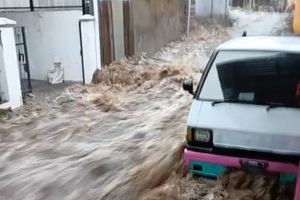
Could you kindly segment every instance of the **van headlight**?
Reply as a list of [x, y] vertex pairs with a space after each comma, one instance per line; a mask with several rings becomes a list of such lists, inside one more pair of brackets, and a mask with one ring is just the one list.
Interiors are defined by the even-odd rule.
[[212, 136], [212, 132], [210, 130], [200, 129], [195, 129], [194, 132], [194, 136], [193, 138], [195, 142], [207, 143], [211, 142]]

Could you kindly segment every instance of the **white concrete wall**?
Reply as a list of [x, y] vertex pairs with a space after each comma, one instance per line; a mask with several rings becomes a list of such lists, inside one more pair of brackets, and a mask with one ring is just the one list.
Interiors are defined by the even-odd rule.
[[84, 63], [84, 67], [85, 83], [90, 84], [92, 81], [93, 74], [97, 68], [97, 55], [95, 31], [95, 19], [93, 16], [89, 15], [83, 15], [80, 20], [81, 25], [82, 45], [83, 57]]
[[25, 0], [26, 1], [22, 0], [0, 0], [0, 6], [3, 7], [29, 7], [29, 1]]
[[9, 99], [8, 93], [7, 82], [5, 70], [4, 60], [3, 53], [2, 39], [2, 35], [0, 31], [0, 42], [1, 40], [0, 45], [0, 94], [2, 101], [5, 101]]
[[[34, 6], [58, 6], [75, 5], [81, 5], [81, 0], [34, 0]], [[0, 7], [29, 7], [29, 1], [27, 0], [0, 0]]]
[[9, 108], [14, 109], [18, 108], [23, 105], [22, 104], [22, 97], [20, 80], [18, 64], [16, 50], [14, 32], [12, 25], [15, 23], [10, 21], [9, 24], [4, 21], [8, 21], [6, 19], [0, 18], [0, 28], [2, 41], [2, 56], [3, 72], [6, 79], [6, 91], [8, 98], [8, 102], [3, 104], [0, 104], [0, 108], [2, 109]]
[[228, 8], [229, 4], [229, 1], [227, 0], [214, 0], [213, 7], [213, 15], [216, 16], [223, 16], [227, 15]]
[[196, 0], [196, 5], [195, 7], [196, 11], [196, 15], [197, 17], [202, 16], [210, 16], [211, 14], [212, 0]]
[[202, 17], [219, 16], [223, 16], [227, 15], [229, 0], [196, 0], [196, 17]]
[[54, 62], [61, 62], [65, 70], [65, 80], [78, 81], [82, 81], [82, 72], [80, 51], [79, 28], [78, 22], [80, 17], [82, 16], [82, 12], [78, 10], [72, 11], [46, 11], [24, 12], [18, 12], [0, 13], [0, 16], [9, 18], [15, 20], [18, 26], [25, 26], [26, 31], [29, 59], [31, 73], [32, 79], [47, 80], [47, 76], [48, 70], [52, 67]]
[[82, 1], [80, 0], [33, 0], [34, 6], [78, 6], [76, 5], [80, 6], [82, 3]]

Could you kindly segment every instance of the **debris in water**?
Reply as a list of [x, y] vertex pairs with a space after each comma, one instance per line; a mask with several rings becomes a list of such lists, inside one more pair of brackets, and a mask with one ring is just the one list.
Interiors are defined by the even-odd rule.
[[7, 119], [11, 117], [12, 113], [12, 112], [11, 108], [7, 108], [9, 109], [0, 109], [0, 119]]
[[55, 101], [56, 101], [57, 104], [61, 105], [67, 103], [73, 102], [75, 101], [75, 97], [71, 94], [69, 93], [65, 93], [62, 95], [57, 97]]
[[117, 106], [113, 99], [114, 98], [109, 97], [105, 95], [101, 95], [97, 97], [93, 100], [93, 103], [104, 112], [118, 112], [122, 110], [122, 109]]

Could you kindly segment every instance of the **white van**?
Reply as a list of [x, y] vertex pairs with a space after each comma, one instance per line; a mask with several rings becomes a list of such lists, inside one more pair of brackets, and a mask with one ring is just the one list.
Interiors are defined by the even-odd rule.
[[255, 168], [283, 174], [287, 174], [297, 177], [299, 169], [300, 143], [300, 38], [292, 37], [241, 37], [221, 44], [214, 52], [204, 72], [196, 91], [194, 93], [192, 80], [185, 81], [183, 87], [195, 96], [188, 117], [186, 138], [187, 142], [184, 157], [186, 164], [192, 172], [200, 175], [218, 177], [228, 168]]

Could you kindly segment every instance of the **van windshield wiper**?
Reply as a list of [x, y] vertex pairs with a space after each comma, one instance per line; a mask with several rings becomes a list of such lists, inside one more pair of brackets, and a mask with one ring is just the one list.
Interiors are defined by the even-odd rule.
[[267, 106], [266, 110], [269, 111], [272, 109], [277, 108], [286, 107], [284, 104], [280, 103], [268, 103]]
[[247, 104], [251, 104], [254, 102], [244, 101], [230, 100], [226, 100], [224, 101], [214, 101], [212, 102], [212, 106], [215, 106], [216, 104], [229, 103], [234, 103]]
[[282, 103], [273, 103], [257, 104], [253, 102], [245, 101], [229, 100], [225, 100], [227, 101], [212, 101], [212, 105], [213, 107], [218, 104], [227, 103], [232, 103], [247, 104], [259, 105], [263, 105], [267, 106], [266, 109], [268, 111], [272, 109], [286, 107], [286, 105]]
[[230, 101], [213, 101], [211, 104], [213, 107], [218, 104], [227, 103], [233, 103]]

